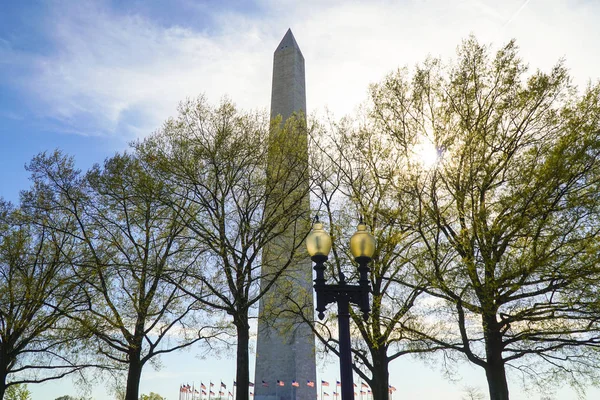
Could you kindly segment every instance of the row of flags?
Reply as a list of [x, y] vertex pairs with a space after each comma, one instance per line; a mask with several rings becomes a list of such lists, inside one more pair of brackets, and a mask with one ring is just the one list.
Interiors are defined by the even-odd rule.
[[[361, 396], [366, 394], [367, 395], [372, 395], [372, 393], [371, 389], [365, 390], [367, 391], [361, 390], [358, 394], [355, 390], [354, 395], [356, 397]], [[389, 386], [388, 391], [391, 394], [396, 391], [396, 388], [392, 386]], [[324, 397], [328, 397], [330, 396], [328, 392], [323, 392], [322, 395]], [[336, 397], [340, 396], [340, 393], [336, 392], [333, 392], [333, 396]]]
[[[285, 382], [281, 380], [277, 380], [275, 384], [277, 386], [281, 386], [281, 387], [285, 386]], [[293, 387], [300, 387], [300, 383], [294, 380], [292, 380], [291, 385]], [[306, 384], [307, 386], [311, 387], [315, 387], [315, 382], [313, 381], [308, 380]], [[268, 382], [263, 380], [262, 382], [262, 386], [265, 387], [269, 387], [269, 383]], [[254, 383], [250, 385], [254, 386]]]
[[[233, 393], [229, 391], [227, 392], [221, 389], [226, 389], [226, 385], [221, 380], [221, 384], [217, 393], [213, 391], [215, 384], [210, 381], [208, 387], [201, 382], [200, 385], [200, 390], [196, 389], [195, 386], [191, 386], [188, 384], [184, 384], [180, 385], [179, 400], [193, 400], [200, 399], [204, 396], [208, 396], [209, 400], [213, 396], [217, 396], [221, 397], [225, 396], [233, 398]], [[235, 387], [235, 381], [234, 384]]]
[[[365, 383], [361, 382], [360, 386], [361, 386], [360, 394], [371, 394], [371, 390], [369, 386]], [[388, 384], [388, 392], [391, 394], [397, 390], [394, 386]], [[321, 380], [321, 387], [329, 387], [330, 385], [329, 381]], [[315, 387], [315, 382], [308, 379], [306, 385], [310, 387]], [[285, 382], [281, 380], [277, 380], [276, 383], [277, 386], [285, 386]], [[299, 387], [300, 385], [297, 381], [293, 380], [291, 386], [295, 387]], [[262, 387], [269, 387], [269, 382], [262, 380]], [[341, 387], [341, 382], [336, 380], [336, 387]], [[326, 392], [322, 392], [324, 396], [330, 396]], [[357, 384], [354, 382], [354, 389], [358, 388]], [[337, 388], [335, 393], [334, 391], [334, 396], [338, 396]], [[252, 388], [255, 384], [251, 384]], [[361, 390], [363, 389], [368, 389], [365, 391]], [[356, 397], [358, 394], [354, 392]]]
[[[310, 387], [315, 387], [315, 382], [308, 379], [306, 385]], [[324, 387], [329, 387], [330, 383], [327, 381], [321, 380], [321, 386]], [[281, 380], [277, 380], [276, 383], [277, 386], [285, 386], [285, 382]], [[291, 386], [298, 387], [301, 385], [296, 381], [294, 379], [291, 384]], [[263, 380], [262, 382], [262, 386], [264, 387], [268, 387], [269, 386], [268, 382]], [[365, 383], [361, 383], [361, 388], [367, 388], [368, 390], [369, 386]], [[341, 387], [341, 383], [340, 381], [336, 381], [336, 385], [337, 387]], [[249, 384], [252, 388], [255, 385], [252, 383]], [[354, 384], [354, 387], [357, 388], [357, 384]]]
[[[226, 384], [221, 381], [220, 386], [220, 388], [227, 388]], [[201, 381], [200, 385], [201, 389], [207, 389], [206, 385], [204, 385]], [[215, 385], [214, 383], [210, 382], [209, 383], [209, 388], [213, 388]], [[234, 380], [234, 382], [234, 387], [236, 384]]]
[[[330, 382], [323, 380], [321, 380], [321, 386], [326, 387], [330, 387]], [[306, 385], [310, 387], [315, 387], [315, 382], [307, 379]], [[281, 380], [277, 380], [276, 383], [277, 386], [285, 386], [285, 382]], [[361, 381], [361, 389], [369, 389], [369, 386], [365, 383]], [[299, 387], [300, 385], [297, 381], [293, 380], [290, 386]], [[262, 383], [262, 387], [268, 387], [269, 383], [263, 380]], [[220, 388], [226, 389], [227, 385], [221, 381]], [[206, 390], [207, 386], [201, 382], [200, 384], [200, 388]], [[182, 390], [184, 387], [187, 390], [191, 388], [189, 384], [187, 385], [181, 385]], [[215, 384], [210, 381], [208, 387], [211, 388], [215, 387]], [[341, 382], [336, 380], [336, 387], [341, 387]], [[253, 382], [249, 382], [249, 387], [255, 387], [255, 384]], [[395, 392], [396, 388], [390, 385], [389, 388]], [[237, 386], [236, 382], [234, 381], [232, 386]], [[357, 388], [357, 384], [355, 382], [353, 387]]]
[[[211, 391], [207, 391], [203, 390], [199, 391], [197, 389], [195, 390], [186, 389], [184, 384], [180, 389], [180, 393], [190, 393], [198, 395], [201, 393], [201, 394], [206, 396], [207, 395], [215, 396], [216, 394], [215, 392]], [[220, 396], [225, 396], [226, 393], [223, 391], [219, 391], [218, 394]], [[228, 396], [232, 396], [233, 398], [233, 393], [229, 392], [227, 392]]]
[[[329, 387], [330, 385], [328, 381], [321, 380], [321, 385], [325, 387]], [[368, 390], [369, 386], [366, 383], [362, 382], [361, 383], [361, 388], [367, 388]], [[341, 383], [340, 381], [336, 381], [336, 387], [341, 387]], [[357, 388], [357, 384], [355, 383], [354, 382], [354, 387]]]
[[[220, 389], [227, 389], [227, 385], [221, 380], [218, 392], [211, 391], [215, 386], [215, 384], [209, 381], [208, 388], [204, 383], [200, 382], [200, 390], [196, 389], [188, 384], [182, 384], [180, 387], [180, 399], [182, 398], [181, 394], [192, 394], [192, 399], [194, 399], [195, 395], [204, 396], [215, 396], [218, 394], [220, 397], [225, 395], [225, 391]], [[361, 381], [361, 387], [360, 394], [371, 394], [371, 390], [367, 384]], [[321, 388], [330, 386], [329, 382], [321, 379]], [[307, 379], [306, 386], [311, 387], [315, 387], [315, 382]], [[275, 385], [281, 387], [285, 386], [285, 382], [281, 380], [277, 380]], [[390, 385], [388, 387], [388, 392], [391, 394], [397, 390], [394, 386]], [[301, 387], [298, 381], [293, 380], [291, 384], [292, 387]], [[269, 387], [269, 382], [262, 380], [262, 387]], [[336, 380], [336, 387], [341, 387], [341, 382]], [[233, 393], [228, 390], [227, 395], [233, 397]], [[330, 395], [326, 392], [322, 392], [322, 395], [326, 397]], [[255, 387], [254, 383], [249, 382], [249, 387]], [[332, 395], [338, 396], [337, 389]], [[234, 381], [232, 386], [236, 387], [236, 382]], [[358, 387], [356, 383], [354, 383], [354, 388]], [[355, 396], [359, 396], [357, 392], [354, 392]], [[252, 391], [249, 396], [253, 396]], [[361, 389], [368, 389], [365, 391]], [[189, 397], [183, 396], [187, 399]]]
[[[365, 383], [361, 381], [360, 387], [360, 391], [358, 394], [355, 390], [354, 395], [356, 398], [360, 393], [361, 399], [363, 395], [372, 395], [372, 392], [369, 386]], [[329, 397], [329, 393], [323, 391], [323, 387], [329, 387], [330, 385], [328, 381], [321, 380], [321, 400], [325, 397]], [[334, 397], [340, 396], [337, 390], [337, 387], [341, 387], [341, 382], [336, 380], [336, 391], [332, 393]], [[393, 394], [397, 389], [393, 386], [388, 384], [388, 390], [389, 394]], [[358, 387], [356, 383], [352, 384], [356, 390]]]

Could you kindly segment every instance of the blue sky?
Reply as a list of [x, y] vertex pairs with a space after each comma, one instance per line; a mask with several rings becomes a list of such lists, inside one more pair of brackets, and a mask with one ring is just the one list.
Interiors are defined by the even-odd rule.
[[82, 169], [125, 147], [130, 140], [149, 134], [176, 111], [177, 103], [183, 99], [203, 93], [213, 102], [227, 95], [243, 108], [268, 108], [272, 51], [288, 27], [292, 28], [307, 61], [307, 103], [310, 112], [323, 112], [326, 107], [338, 116], [351, 112], [365, 98], [367, 87], [398, 66], [412, 65], [429, 55], [451, 57], [459, 41], [472, 32], [483, 42], [500, 45], [516, 37], [523, 56], [533, 67], [549, 68], [561, 57], [565, 57], [579, 85], [598, 77], [600, 31], [596, 24], [600, 6], [596, 1], [570, 0], [509, 0], [498, 3], [492, 0], [330, 1], [310, 0], [301, 2], [268, 0], [246, 1], [151, 0], [147, 1], [71, 0], [0, 0], [0, 136], [0, 195], [14, 201], [28, 182], [23, 166], [37, 152], [58, 147], [75, 156]]
[[[548, 69], [563, 56], [578, 86], [600, 79], [600, 2], [579, 0], [456, 0], [354, 1], [336, 0], [274, 1], [114, 0], [0, 0], [0, 196], [17, 202], [19, 191], [29, 186], [24, 165], [38, 152], [59, 148], [74, 156], [80, 168], [84, 169], [127, 147], [128, 142], [152, 133], [170, 116], [175, 115], [178, 101], [204, 93], [212, 103], [227, 95], [242, 108], [269, 109], [272, 53], [287, 29], [291, 27], [306, 59], [308, 112], [323, 114], [326, 109], [338, 116], [350, 113], [365, 99], [368, 86], [399, 66], [411, 66], [430, 55], [451, 59], [460, 40], [473, 33], [483, 42], [497, 47], [516, 37], [523, 58], [533, 68]], [[408, 359], [395, 362], [390, 379], [408, 398], [460, 400], [464, 385], [486, 388], [483, 373], [468, 366], [457, 372], [458, 382], [445, 380], [435, 362], [426, 367], [419, 361]], [[142, 379], [142, 392], [156, 391], [174, 400], [179, 382], [231, 380], [234, 374], [232, 358], [197, 360], [194, 349], [186, 353], [165, 357], [161, 371], [146, 370]], [[74, 390], [69, 381], [32, 387], [35, 400], [51, 399]], [[538, 398], [538, 394], [522, 393], [517, 377], [512, 379], [512, 399]], [[323, 368], [323, 379], [336, 380], [335, 363]], [[100, 387], [94, 389], [97, 400], [109, 399]], [[556, 398], [575, 399], [575, 395], [567, 389]], [[590, 398], [598, 398], [598, 392], [590, 392]]]

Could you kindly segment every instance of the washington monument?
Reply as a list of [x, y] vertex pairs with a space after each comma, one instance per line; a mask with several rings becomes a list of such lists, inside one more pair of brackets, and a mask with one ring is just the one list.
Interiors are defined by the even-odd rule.
[[[294, 303], [299, 304], [311, 317], [314, 309], [313, 300], [311, 262], [307, 255], [296, 262], [272, 289], [261, 300], [260, 305], [257, 342], [255, 377], [255, 400], [316, 400], [316, 381], [315, 337], [310, 327], [306, 324], [282, 315], [264, 318], [266, 308], [273, 307], [280, 311], [287, 307], [286, 296], [294, 295]], [[291, 31], [289, 29], [274, 52], [271, 106], [271, 119], [281, 116], [282, 124], [295, 113], [305, 119], [306, 106], [304, 57]], [[283, 241], [263, 250], [263, 259], [276, 260], [283, 257], [277, 254], [289, 251], [290, 244]], [[307, 141], [305, 131], [299, 135], [292, 135], [287, 139], [298, 142], [293, 145], [307, 156]], [[305, 203], [307, 217], [311, 214], [307, 190]], [[307, 189], [309, 184], [307, 177], [305, 184]]]

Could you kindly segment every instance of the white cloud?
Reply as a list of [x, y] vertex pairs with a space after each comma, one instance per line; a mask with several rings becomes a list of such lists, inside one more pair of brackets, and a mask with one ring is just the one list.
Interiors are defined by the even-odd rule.
[[[240, 32], [237, 38], [226, 36], [215, 38], [177, 26], [164, 28], [138, 16], [116, 15], [90, 3], [56, 13], [52, 34], [59, 50], [55, 55], [33, 57], [37, 73], [21, 82], [43, 102], [43, 113], [84, 131], [90, 128], [98, 133], [129, 133], [135, 130], [146, 132], [155, 128], [170, 115], [174, 114], [177, 103], [186, 97], [205, 92], [214, 100], [229, 92], [244, 106], [250, 106], [250, 100], [268, 89], [268, 80], [263, 79], [263, 70], [268, 70], [268, 61], [263, 61], [262, 69], [257, 67], [255, 53], [264, 53], [263, 46], [256, 36]], [[235, 40], [239, 40], [239, 49], [233, 46]], [[257, 87], [256, 82], [263, 80], [264, 84]]]
[[243, 108], [269, 108], [272, 53], [287, 28], [291, 27], [306, 59], [307, 81], [307, 103], [309, 111], [320, 110], [327, 106], [338, 116], [351, 112], [366, 96], [368, 84], [378, 81], [388, 72], [401, 65], [414, 65], [430, 54], [447, 58], [452, 56], [459, 41], [472, 32], [483, 42], [493, 42], [497, 47], [515, 36], [522, 49], [521, 56], [534, 67], [549, 68], [563, 55], [579, 84], [584, 84], [588, 78], [597, 79], [600, 57], [597, 47], [600, 31], [594, 20], [600, 9], [596, 3], [554, 0], [546, 2], [514, 0], [499, 2], [489, 0], [378, 2], [307, 1], [303, 2], [264, 0], [260, 5], [266, 10], [264, 14], [249, 16], [233, 10], [214, 11], [212, 29], [160, 25], [142, 16], [119, 14], [100, 3], [92, 2], [57, 4], [54, 14], [48, 17], [50, 35], [58, 50], [47, 55], [22, 55], [2, 45], [3, 50], [17, 63], [30, 63], [33, 67], [20, 83], [42, 105], [37, 108], [42, 116], [58, 120], [61, 125], [81, 133], [111, 135], [144, 135], [155, 129], [168, 117], [175, 114], [177, 103], [184, 98], [204, 93], [214, 102], [227, 95]]

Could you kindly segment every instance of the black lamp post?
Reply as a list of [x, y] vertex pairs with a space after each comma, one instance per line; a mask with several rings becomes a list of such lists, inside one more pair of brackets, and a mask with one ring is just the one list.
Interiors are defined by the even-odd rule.
[[361, 221], [358, 226], [357, 231], [350, 240], [350, 249], [358, 265], [359, 276], [359, 285], [350, 285], [346, 283], [344, 274], [340, 272], [339, 279], [339, 284], [327, 285], [324, 275], [325, 268], [324, 264], [331, 248], [331, 239], [329, 235], [323, 228], [323, 224], [317, 220], [306, 241], [307, 249], [315, 266], [316, 276], [314, 287], [317, 297], [317, 309], [319, 319], [323, 320], [326, 307], [329, 303], [337, 302], [338, 308], [339, 341], [341, 388], [341, 400], [354, 400], [354, 395], [349, 320], [349, 309], [350, 303], [359, 306], [366, 322], [370, 311], [369, 293], [371, 289], [368, 277], [369, 269], [368, 265], [372, 258], [375, 248], [375, 239], [367, 230], [366, 225]]

